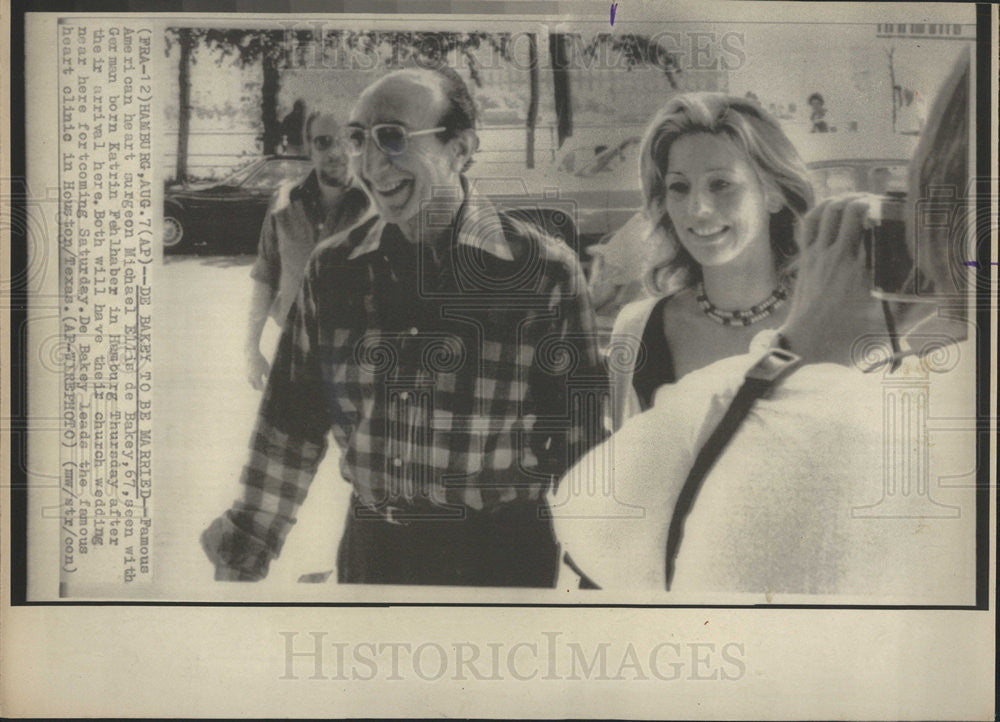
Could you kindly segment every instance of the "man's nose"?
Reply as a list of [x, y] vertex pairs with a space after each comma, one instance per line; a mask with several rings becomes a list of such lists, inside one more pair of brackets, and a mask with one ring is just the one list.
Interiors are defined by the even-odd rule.
[[369, 176], [388, 164], [388, 159], [385, 153], [378, 149], [372, 138], [367, 138], [361, 157], [362, 165], [362, 169], [365, 175]]
[[326, 153], [327, 157], [342, 162], [346, 162], [347, 158], [346, 150], [341, 142], [335, 142]]

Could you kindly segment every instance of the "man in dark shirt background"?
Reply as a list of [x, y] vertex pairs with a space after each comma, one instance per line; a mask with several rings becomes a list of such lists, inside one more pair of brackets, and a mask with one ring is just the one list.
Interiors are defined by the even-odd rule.
[[260, 350], [261, 335], [269, 314], [278, 325], [283, 325], [300, 286], [307, 261], [319, 241], [354, 225], [362, 219], [371, 204], [365, 192], [353, 182], [338, 120], [329, 112], [314, 111], [303, 126], [314, 170], [299, 182], [282, 184], [273, 197], [261, 228], [257, 259], [250, 273], [254, 283], [244, 347], [247, 380], [256, 389], [262, 389], [269, 370], [269, 363]]

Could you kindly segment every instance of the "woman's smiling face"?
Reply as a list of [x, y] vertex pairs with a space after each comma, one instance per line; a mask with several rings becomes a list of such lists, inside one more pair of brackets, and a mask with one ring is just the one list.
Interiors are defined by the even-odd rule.
[[756, 253], [770, 253], [770, 213], [780, 209], [780, 202], [774, 210], [777, 192], [766, 189], [746, 154], [727, 136], [707, 133], [694, 133], [677, 138], [671, 145], [665, 177], [666, 194], [664, 207], [679, 241], [697, 263], [703, 266], [720, 266], [747, 258]]

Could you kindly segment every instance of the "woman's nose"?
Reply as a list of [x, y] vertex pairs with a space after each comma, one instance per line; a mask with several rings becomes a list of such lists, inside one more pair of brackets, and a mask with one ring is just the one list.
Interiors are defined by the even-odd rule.
[[689, 213], [695, 217], [708, 215], [712, 212], [714, 207], [712, 202], [711, 195], [706, 189], [692, 191], [690, 198]]

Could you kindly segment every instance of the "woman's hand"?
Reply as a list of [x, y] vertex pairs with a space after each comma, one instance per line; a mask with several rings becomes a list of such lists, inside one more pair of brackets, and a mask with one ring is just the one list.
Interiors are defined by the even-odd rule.
[[854, 193], [824, 200], [804, 217], [799, 240], [800, 259], [795, 289], [787, 320], [780, 330], [792, 351], [802, 357], [806, 363], [830, 362], [849, 365], [852, 345], [860, 338], [874, 333], [887, 334], [880, 303], [871, 297], [864, 239], [868, 226], [868, 215], [873, 203], [881, 202], [877, 196]]

